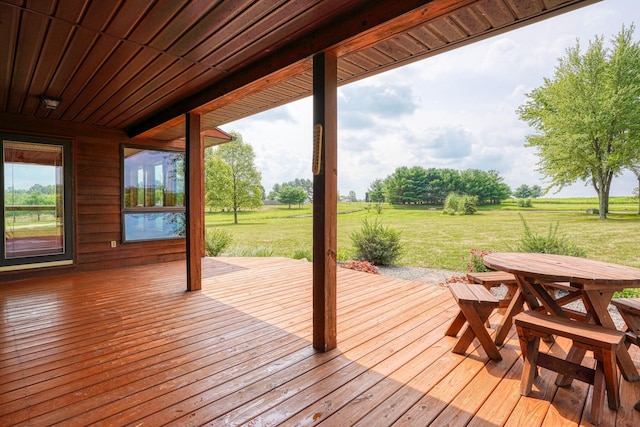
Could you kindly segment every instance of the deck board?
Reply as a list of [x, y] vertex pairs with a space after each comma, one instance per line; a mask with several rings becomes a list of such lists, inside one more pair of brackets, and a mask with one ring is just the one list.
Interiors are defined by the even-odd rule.
[[[522, 361], [514, 329], [500, 350], [504, 360], [491, 362], [475, 341], [464, 356], [450, 352], [457, 339], [443, 334], [458, 308], [446, 288], [338, 268], [338, 349], [319, 354], [311, 346], [311, 263], [282, 258], [220, 258], [203, 260], [203, 291], [185, 292], [185, 264], [176, 262], [0, 284], [2, 319], [0, 323], [0, 425], [177, 425], [312, 425], [335, 426], [446, 425], [457, 426], [516, 425], [521, 426], [586, 425], [590, 387], [576, 382], [569, 388], [556, 388], [553, 373], [542, 369], [530, 397], [519, 396]], [[640, 398], [640, 383], [621, 382], [622, 407], [618, 412], [605, 409], [603, 426], [636, 425], [640, 416], [631, 406]], [[542, 345], [541, 350], [564, 355], [570, 342], [562, 341]], [[632, 347], [631, 354], [636, 365], [640, 365], [640, 351]], [[500, 314], [494, 312], [492, 324], [499, 322]]]

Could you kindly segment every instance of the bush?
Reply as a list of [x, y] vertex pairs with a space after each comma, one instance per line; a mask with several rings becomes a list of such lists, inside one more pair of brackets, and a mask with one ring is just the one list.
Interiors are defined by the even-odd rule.
[[306, 259], [310, 261], [312, 260], [312, 251], [304, 248], [299, 248], [295, 250], [294, 251], [292, 257], [294, 259], [300, 260], [302, 259]]
[[559, 223], [555, 223], [555, 228], [551, 223], [546, 237], [533, 233], [522, 215], [519, 214], [525, 229], [524, 234], [521, 238], [516, 251], [521, 252], [540, 253], [566, 255], [581, 257], [586, 257], [586, 252], [568, 239], [566, 236], [558, 236], [557, 232]]
[[460, 195], [456, 193], [450, 193], [445, 200], [443, 212], [444, 214], [453, 215], [471, 215], [477, 212], [477, 208], [478, 200], [477, 196]]
[[525, 199], [518, 199], [517, 204], [520, 207], [527, 208], [531, 208], [532, 206], [532, 200], [531, 198], [527, 198]]
[[360, 230], [351, 233], [350, 237], [352, 242], [355, 247], [355, 258], [361, 260], [368, 261], [376, 265], [388, 265], [393, 263], [399, 256], [401, 252], [400, 233], [388, 227], [384, 227], [376, 219], [372, 225], [365, 219]]
[[466, 269], [467, 272], [484, 272], [493, 271], [484, 265], [483, 257], [492, 252], [485, 250], [471, 249], [469, 257], [467, 260]]
[[354, 252], [353, 248], [347, 247], [338, 247], [337, 250], [337, 262], [345, 262], [354, 258]]
[[232, 241], [232, 236], [227, 231], [220, 229], [215, 228], [206, 230], [205, 237], [205, 250], [206, 256], [214, 257], [220, 255]]

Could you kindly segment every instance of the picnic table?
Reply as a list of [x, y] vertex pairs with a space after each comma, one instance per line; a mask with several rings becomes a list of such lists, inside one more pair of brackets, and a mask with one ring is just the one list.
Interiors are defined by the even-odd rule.
[[[609, 328], [617, 329], [608, 311], [608, 306], [615, 291], [640, 287], [640, 269], [631, 267], [570, 256], [529, 253], [492, 253], [484, 256], [484, 264], [489, 268], [510, 273], [515, 276], [518, 288], [504, 316], [498, 331], [511, 328], [513, 316], [522, 311], [525, 303], [530, 309], [544, 310], [552, 315], [566, 318], [570, 317], [567, 311], [561, 307], [568, 301], [581, 297], [587, 313], [583, 320]], [[616, 355], [617, 363], [625, 380], [636, 381], [640, 376], [625, 346], [621, 346]], [[563, 299], [555, 299], [545, 290], [544, 283], [569, 282], [573, 290]], [[585, 350], [573, 346], [566, 360], [577, 361], [582, 360]], [[566, 376], [558, 381], [558, 385], [566, 385], [572, 380]]]

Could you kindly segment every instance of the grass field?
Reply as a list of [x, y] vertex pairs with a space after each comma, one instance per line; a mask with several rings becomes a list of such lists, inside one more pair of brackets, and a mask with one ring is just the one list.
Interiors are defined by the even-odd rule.
[[[532, 230], [538, 234], [547, 235], [549, 227], [559, 223], [558, 234], [566, 236], [587, 252], [588, 258], [640, 267], [640, 219], [637, 198], [612, 198], [608, 220], [600, 220], [597, 215], [585, 214], [585, 208], [597, 208], [597, 199], [535, 199], [532, 208], [517, 208], [517, 204], [511, 201], [499, 206], [483, 207], [478, 213], [468, 216], [446, 216], [438, 209], [421, 206], [383, 206], [382, 213], [378, 214], [365, 203], [339, 203], [338, 208], [338, 257], [341, 262], [354, 257], [349, 235], [360, 227], [366, 217], [370, 222], [376, 220], [402, 233], [401, 238], [404, 250], [396, 264], [401, 265], [464, 271], [470, 249], [497, 251], [509, 251], [516, 247], [524, 229], [519, 213], [523, 216]], [[303, 208], [282, 206], [265, 206], [258, 210], [239, 213], [239, 224], [234, 225], [232, 213], [206, 213], [206, 226], [222, 228], [232, 235], [233, 241], [228, 251], [238, 253], [266, 253], [275, 256], [293, 257], [295, 252], [311, 254], [312, 244], [312, 207], [306, 204]]]

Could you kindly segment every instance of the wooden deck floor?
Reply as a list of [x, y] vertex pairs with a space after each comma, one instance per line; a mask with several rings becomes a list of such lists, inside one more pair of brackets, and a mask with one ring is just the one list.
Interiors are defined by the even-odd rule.
[[[583, 415], [588, 408], [589, 387], [579, 383], [559, 390], [553, 383], [553, 375], [543, 370], [530, 397], [519, 396], [519, 381], [522, 364], [513, 332], [501, 350], [504, 360], [490, 363], [482, 350], [476, 348], [466, 357], [450, 353], [455, 340], [442, 334], [457, 310], [448, 290], [436, 286], [339, 269], [339, 348], [326, 354], [316, 353], [311, 347], [311, 263], [279, 258], [225, 258], [204, 260], [202, 292], [185, 293], [184, 263], [178, 262], [37, 280], [0, 284], [0, 425], [63, 425], [146, 426], [171, 425], [262, 425], [385, 426], [389, 425], [434, 426], [538, 426], [589, 425]], [[640, 414], [631, 407], [640, 397], [640, 384], [621, 381], [622, 407], [617, 412], [606, 409], [603, 426], [640, 426]], [[561, 341], [549, 349], [555, 353], [565, 352], [568, 344]], [[634, 348], [631, 355], [640, 366], [640, 353]]]

